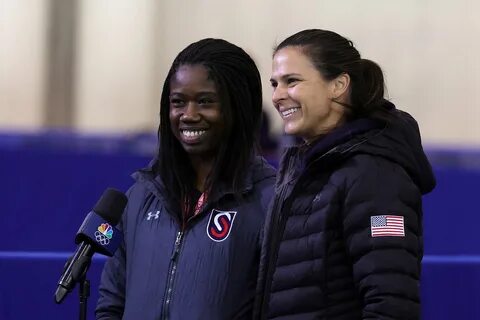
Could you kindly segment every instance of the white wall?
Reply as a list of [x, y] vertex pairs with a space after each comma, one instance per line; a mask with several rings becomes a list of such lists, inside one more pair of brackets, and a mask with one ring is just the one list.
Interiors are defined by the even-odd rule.
[[43, 111], [46, 51], [47, 5], [48, 1], [44, 0], [0, 0], [0, 128], [15, 129], [25, 129], [29, 130], [41, 127], [43, 123]]
[[151, 0], [122, 0], [108, 1], [86, 0], [79, 3], [78, 50], [78, 63], [76, 72], [78, 85], [76, 94], [75, 109], [75, 124], [78, 129], [98, 131], [151, 129], [157, 125], [156, 113], [152, 113], [152, 105], [157, 104], [157, 99], [155, 77], [154, 37], [155, 31], [155, 3]]
[[[76, 106], [76, 127], [81, 130], [127, 131], [146, 128], [154, 131], [158, 123], [159, 96], [164, 77], [175, 55], [190, 43], [205, 37], [222, 37], [245, 48], [257, 61], [263, 76], [266, 108], [276, 122], [274, 128], [278, 133], [281, 129], [280, 120], [271, 106], [269, 83], [272, 47], [287, 36], [305, 28], [323, 28], [333, 30], [351, 39], [365, 58], [377, 61], [384, 68], [390, 98], [399, 107], [413, 114], [420, 123], [424, 141], [428, 144], [471, 146], [480, 147], [480, 79], [480, 59], [476, 58], [480, 51], [480, 20], [475, 18], [480, 9], [480, 2], [471, 0], [404, 0], [334, 1], [312, 0], [291, 1], [281, 0], [248, 0], [236, 1], [214, 0], [118, 0], [114, 1], [96, 0], [80, 1], [80, 16], [78, 52]], [[14, 72], [24, 76], [23, 62], [16, 62], [18, 68]], [[0, 85], [3, 94], [6, 80], [1, 76]], [[0, 0], [14, 6], [16, 0]], [[2, 52], [2, 71], [6, 68]], [[11, 123], [19, 115], [11, 114]], [[35, 98], [29, 98], [33, 107]]]
[[384, 68], [390, 99], [401, 108], [413, 114], [420, 123], [424, 141], [431, 144], [472, 145], [480, 146], [480, 89], [480, 60], [477, 56], [480, 52], [480, 20], [474, 17], [480, 10], [480, 2], [467, 0], [452, 1], [424, 0], [387, 1], [383, 0], [357, 1], [326, 1], [246, 0], [233, 2], [220, 0], [200, 1], [177, 0], [167, 1], [164, 7], [164, 40], [159, 45], [163, 51], [161, 72], [164, 73], [175, 54], [190, 42], [207, 36], [223, 37], [245, 47], [257, 60], [263, 76], [266, 108], [275, 120], [275, 129], [279, 132], [281, 125], [280, 120], [271, 107], [269, 86], [271, 51], [272, 47], [289, 35], [306, 28], [321, 28], [333, 30], [351, 39], [365, 58], [376, 60]]

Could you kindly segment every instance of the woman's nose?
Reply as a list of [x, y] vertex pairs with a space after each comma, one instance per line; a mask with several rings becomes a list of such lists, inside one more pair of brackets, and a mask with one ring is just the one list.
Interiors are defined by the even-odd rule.
[[287, 98], [288, 96], [286, 87], [283, 86], [279, 84], [278, 86], [274, 88], [272, 95], [272, 101], [274, 104], [278, 104], [281, 101]]
[[180, 120], [185, 121], [197, 121], [200, 119], [200, 115], [198, 111], [198, 105], [194, 102], [188, 102], [182, 115], [181, 114]]

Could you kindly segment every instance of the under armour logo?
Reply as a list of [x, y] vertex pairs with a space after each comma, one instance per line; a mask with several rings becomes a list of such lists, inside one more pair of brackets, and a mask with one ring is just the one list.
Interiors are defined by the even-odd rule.
[[155, 211], [157, 212], [148, 212], [147, 215], [147, 220], [151, 220], [153, 217], [155, 220], [159, 218], [160, 211]]

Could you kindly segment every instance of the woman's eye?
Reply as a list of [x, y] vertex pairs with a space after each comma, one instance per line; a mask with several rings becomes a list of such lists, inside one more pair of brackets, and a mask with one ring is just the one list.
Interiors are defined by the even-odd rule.
[[294, 84], [299, 81], [297, 80], [299, 79], [294, 78], [291, 78], [287, 79], [287, 84], [292, 85], [290, 84]]
[[273, 81], [271, 81], [271, 86], [272, 88], [276, 88], [278, 86], [277, 82]]
[[171, 98], [170, 100], [170, 104], [176, 106], [180, 106], [184, 104], [184, 101], [181, 99], [175, 98]]
[[212, 99], [208, 98], [201, 98], [203, 99], [199, 99], [198, 103], [201, 104], [211, 104], [215, 102]]

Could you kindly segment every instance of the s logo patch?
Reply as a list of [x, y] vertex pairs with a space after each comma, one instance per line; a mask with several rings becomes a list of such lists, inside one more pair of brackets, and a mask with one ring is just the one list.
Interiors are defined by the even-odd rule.
[[233, 211], [220, 211], [213, 209], [210, 215], [209, 221], [207, 225], [207, 234], [210, 239], [216, 242], [220, 242], [225, 240], [229, 235], [231, 231], [233, 225], [234, 219], [237, 213]]

